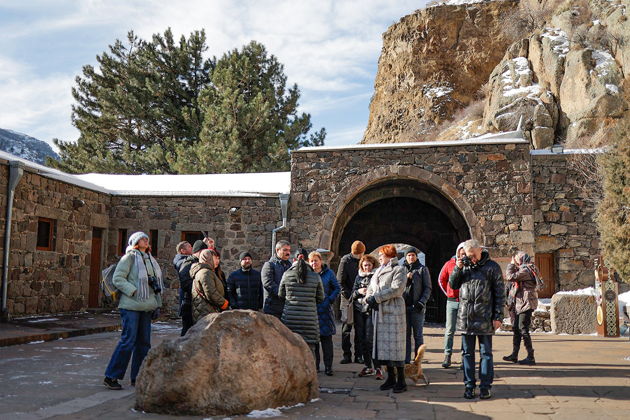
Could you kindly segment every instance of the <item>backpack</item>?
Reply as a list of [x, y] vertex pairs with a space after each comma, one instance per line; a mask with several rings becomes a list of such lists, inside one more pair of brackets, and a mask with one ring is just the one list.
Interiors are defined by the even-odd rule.
[[105, 296], [110, 297], [115, 304], [119, 298], [119, 290], [115, 286], [113, 282], [113, 278], [117, 263], [109, 266], [102, 271], [101, 288]]

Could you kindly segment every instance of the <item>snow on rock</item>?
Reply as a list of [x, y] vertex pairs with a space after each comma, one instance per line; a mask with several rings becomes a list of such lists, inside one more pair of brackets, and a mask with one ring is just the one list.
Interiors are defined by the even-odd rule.
[[566, 56], [569, 51], [569, 42], [567, 34], [559, 28], [553, 28], [547, 27], [541, 35], [542, 38], [546, 38], [550, 40], [551, 47], [553, 52], [562, 57]]
[[446, 5], [449, 6], [456, 6], [463, 5], [480, 3], [488, 1], [489, 0], [442, 0], [444, 1], [439, 1], [433, 4], [428, 5], [427, 7], [434, 7]]
[[423, 86], [423, 92], [424, 96], [425, 96], [432, 99], [433, 98], [438, 98], [449, 94], [454, 90], [450, 87], [446, 86], [430, 87], [428, 85], [424, 85], [426, 86]]
[[589, 288], [585, 288], [572, 291], [561, 291], [556, 293], [556, 294], [567, 295], [585, 295], [596, 296], [596, 293], [594, 287], [587, 287]]
[[[285, 410], [304, 406], [303, 402], [292, 406], [284, 406], [276, 408], [270, 408], [263, 410], [254, 410], [247, 414], [247, 417], [252, 418], [261, 418], [278, 417], [283, 415], [281, 410]], [[314, 399], [314, 401], [318, 399]]]
[[503, 96], [507, 97], [520, 96], [525, 96], [533, 98], [537, 98], [541, 93], [541, 87], [537, 84], [532, 82], [533, 78], [533, 73], [529, 65], [528, 59], [524, 57], [516, 57], [508, 62], [508, 69], [501, 74], [501, 81], [503, 85]]
[[606, 84], [605, 86], [607, 93], [614, 95], [618, 95], [619, 93], [619, 87], [613, 84]]
[[591, 73], [595, 72], [599, 77], [603, 77], [607, 76], [609, 72], [613, 70], [616, 66], [614, 59], [611, 54], [605, 51], [599, 50], [594, 50], [592, 53], [592, 58], [595, 62], [595, 68], [591, 72]]

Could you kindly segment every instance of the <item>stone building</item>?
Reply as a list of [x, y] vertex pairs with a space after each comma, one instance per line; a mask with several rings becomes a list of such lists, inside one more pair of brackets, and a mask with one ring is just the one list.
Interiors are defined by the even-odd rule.
[[[291, 172], [264, 174], [201, 175], [71, 175], [22, 160], [6, 153], [0, 154], [1, 200], [5, 208], [18, 171], [24, 172], [14, 188], [10, 241], [4, 268], [7, 292], [3, 301], [4, 317], [80, 310], [103, 305], [99, 290], [100, 270], [122, 254], [128, 235], [137, 230], [148, 232], [157, 260], [167, 269], [167, 309], [174, 310], [178, 285], [171, 263], [175, 246], [182, 239], [195, 240], [205, 231], [217, 241], [226, 273], [238, 267], [237, 254], [246, 248], [252, 252], [258, 269], [271, 254], [273, 230], [282, 224], [280, 194], [290, 194], [287, 228], [279, 231], [277, 238], [311, 249], [320, 248], [332, 250], [332, 268], [356, 238], [366, 243], [369, 252], [386, 243], [412, 244], [424, 252], [435, 283], [442, 264], [451, 257], [458, 242], [472, 237], [480, 239], [499, 263], [506, 263], [515, 249], [523, 249], [535, 255], [549, 286], [546, 294], [589, 286], [593, 283], [592, 257], [600, 252], [592, 201], [586, 200], [578, 186], [584, 182], [567, 160], [584, 151], [533, 151], [518, 131], [491, 137], [461, 141], [357, 145], [353, 146], [304, 148], [292, 153]], [[427, 319], [442, 320], [444, 300], [436, 286]], [[0, 228], [6, 230], [6, 210]]]

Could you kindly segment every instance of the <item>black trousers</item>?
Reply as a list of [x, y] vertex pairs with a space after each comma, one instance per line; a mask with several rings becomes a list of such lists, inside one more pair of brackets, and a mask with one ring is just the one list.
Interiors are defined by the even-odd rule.
[[[353, 325], [344, 323], [342, 325], [342, 347], [344, 358], [352, 359], [351, 332], [352, 334]], [[360, 338], [355, 330], [354, 340], [355, 352], [355, 357], [361, 355], [360, 351], [359, 342]]]
[[533, 310], [529, 310], [519, 314], [515, 314], [515, 319], [513, 323], [513, 351], [516, 355], [520, 347], [521, 339], [529, 355], [533, 354], [533, 347], [530, 332], [531, 321]]
[[373, 327], [370, 313], [365, 313], [355, 309], [354, 314], [355, 335], [359, 337], [355, 353], [363, 356], [365, 366], [369, 368], [373, 367], [372, 359], [373, 341]]
[[324, 365], [325, 369], [332, 369], [333, 357], [333, 343], [332, 336], [320, 336], [320, 343], [315, 346], [315, 356], [316, 366], [319, 370], [320, 360], [320, 345], [322, 349]]
[[182, 320], [182, 325], [181, 336], [184, 336], [188, 330], [194, 325], [193, 317], [192, 304], [182, 304], [180, 309]]

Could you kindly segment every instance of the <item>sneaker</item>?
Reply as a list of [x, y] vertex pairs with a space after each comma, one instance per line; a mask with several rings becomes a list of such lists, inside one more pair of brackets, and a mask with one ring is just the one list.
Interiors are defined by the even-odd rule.
[[375, 374], [375, 373], [374, 369], [368, 367], [364, 367], [358, 375], [360, 377], [371, 376]]
[[333, 376], [333, 372], [331, 368], [326, 368], [325, 371], [325, 375], [329, 376]]
[[375, 371], [375, 379], [378, 380], [383, 380], [384, 378], [384, 376], [382, 370], [379, 368], [378, 367]]
[[475, 397], [475, 392], [474, 388], [466, 388], [464, 394], [464, 398], [467, 399], [474, 399]]
[[359, 356], [355, 356], [354, 361], [354, 363], [361, 364], [365, 363], [364, 362], [364, 361], [363, 357]]
[[112, 390], [120, 390], [123, 388], [120, 384], [117, 379], [113, 379], [111, 378], [105, 377], [103, 383], [105, 386]]
[[344, 357], [340, 362], [340, 364], [348, 364], [352, 363], [352, 361], [350, 357]]
[[492, 395], [489, 389], [485, 388], [481, 388], [480, 391], [480, 399], [490, 399]]

